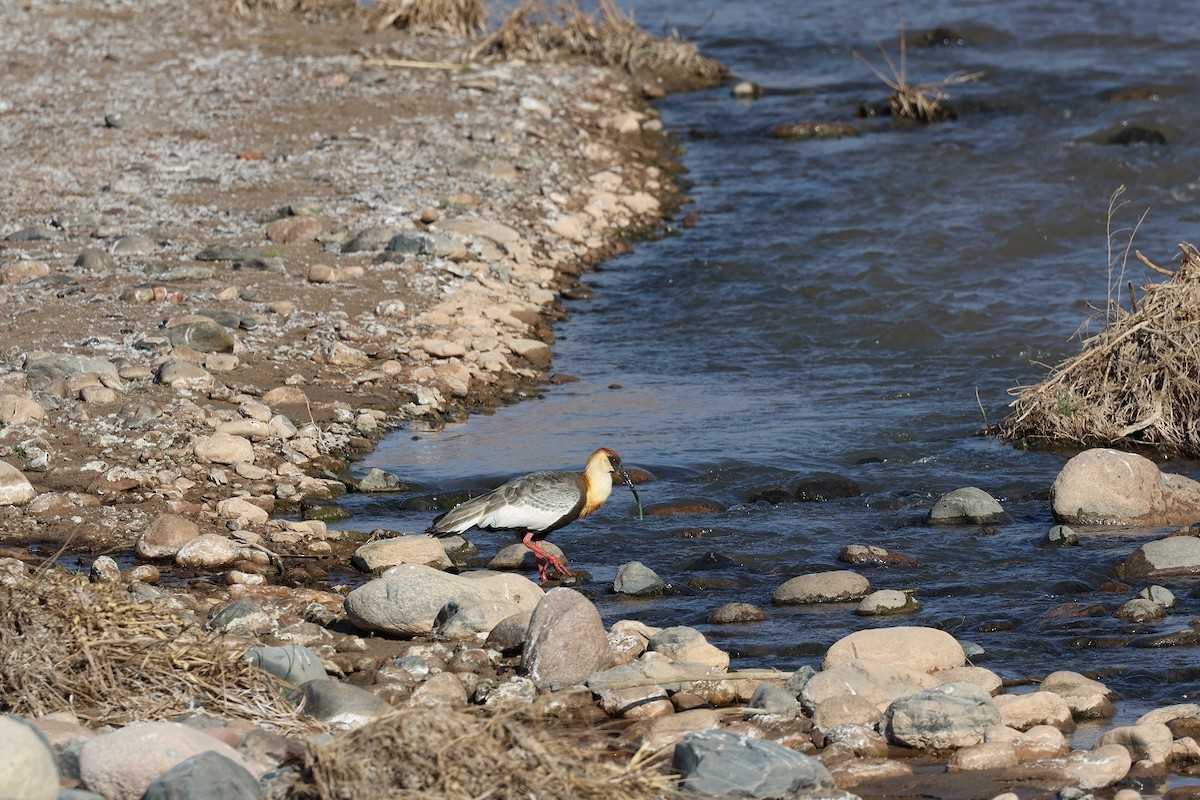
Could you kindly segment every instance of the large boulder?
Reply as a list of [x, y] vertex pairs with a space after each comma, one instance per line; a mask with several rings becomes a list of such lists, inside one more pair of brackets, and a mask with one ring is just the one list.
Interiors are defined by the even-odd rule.
[[833, 777], [821, 762], [775, 742], [758, 740], [729, 731], [705, 730], [687, 734], [676, 746], [672, 767], [683, 776], [683, 786], [690, 791], [703, 796], [730, 796], [756, 798], [782, 798], [809, 791], [835, 789]]
[[848, 635], [829, 647], [822, 668], [827, 670], [854, 659], [866, 659], [897, 664], [927, 673], [960, 667], [967, 662], [962, 646], [952, 635], [939, 629], [916, 626], [897, 626], [884, 628], [861, 630]]
[[1113, 524], [1151, 526], [1175, 524], [1189, 524], [1200, 517], [1200, 483], [1182, 476], [1162, 473], [1157, 465], [1145, 457], [1106, 448], [1095, 448], [1078, 454], [1066, 463], [1051, 487], [1052, 508], [1055, 518], [1067, 524]]
[[142, 722], [88, 739], [80, 748], [78, 765], [80, 778], [86, 788], [113, 800], [140, 800], [153, 781], [166, 771], [203, 752], [214, 752], [246, 770], [250, 767], [240, 754], [218, 739], [192, 727], [177, 722]]
[[1116, 567], [1117, 576], [1127, 580], [1136, 580], [1165, 577], [1184, 576], [1200, 574], [1200, 537], [1188, 535], [1174, 535], [1143, 544], [1128, 558]]
[[894, 701], [886, 712], [886, 734], [889, 740], [900, 745], [922, 749], [940, 750], [965, 747], [983, 742], [987, 729], [1001, 723], [1001, 716], [988, 692], [973, 683], [956, 682], [941, 685]]
[[539, 689], [557, 690], [585, 682], [592, 674], [612, 666], [614, 658], [600, 614], [591, 601], [575, 590], [556, 587], [546, 594], [535, 607], [528, 628], [521, 665], [523, 670]]
[[840, 696], [853, 696], [866, 699], [882, 710], [898, 698], [938, 686], [938, 680], [923, 671], [892, 663], [867, 659], [853, 659], [815, 674], [804, 685], [800, 693], [800, 698], [806, 709], [811, 711], [827, 700]]
[[344, 602], [347, 617], [357, 627], [363, 630], [403, 636], [425, 635], [432, 631], [439, 612], [448, 603], [475, 600], [501, 600], [532, 609], [544, 595], [543, 591], [523, 576], [486, 572], [476, 572], [453, 575], [424, 565], [406, 564], [390, 568], [380, 577], [361, 586], [349, 593]]

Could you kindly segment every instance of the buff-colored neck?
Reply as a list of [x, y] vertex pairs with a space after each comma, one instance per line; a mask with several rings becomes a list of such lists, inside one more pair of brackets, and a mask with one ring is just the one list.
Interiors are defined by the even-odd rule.
[[613, 487], [612, 476], [612, 470], [607, 451], [602, 449], [597, 451], [590, 457], [584, 470], [584, 480], [586, 488], [586, 497], [584, 506], [580, 513], [580, 517], [586, 516], [597, 510], [606, 502], [610, 495]]

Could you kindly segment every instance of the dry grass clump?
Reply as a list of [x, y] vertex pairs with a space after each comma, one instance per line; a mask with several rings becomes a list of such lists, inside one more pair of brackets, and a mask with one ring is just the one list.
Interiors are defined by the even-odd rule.
[[323, 745], [312, 745], [306, 756], [302, 781], [293, 787], [290, 800], [369, 800], [391, 798], [537, 798], [541, 800], [659, 800], [678, 797], [671, 777], [623, 765], [596, 746], [588, 747], [583, 736], [573, 736], [524, 711], [489, 717], [478, 714], [429, 709], [409, 709], [390, 714]]
[[1167, 454], [1200, 457], [1200, 251], [1184, 242], [1180, 267], [1173, 273], [1152, 264], [1139, 253], [1138, 257], [1151, 269], [1172, 276], [1164, 282], [1142, 286], [1143, 298], [1134, 300], [1130, 285], [1131, 311], [1109, 302], [1106, 330], [1083, 341], [1083, 352], [1057, 366], [1048, 378], [1033, 386], [1013, 388], [1012, 414], [999, 426], [1002, 437], [1032, 444], [1104, 446], [1117, 445], [1150, 448]]
[[379, 31], [389, 27], [412, 31], [436, 31], [453, 34], [466, 38], [471, 38], [482, 34], [487, 26], [487, 10], [485, 0], [378, 0], [367, 10], [367, 29]]
[[218, 0], [219, 7], [228, 13], [238, 16], [247, 16], [257, 13], [289, 13], [307, 17], [343, 17], [358, 13], [358, 6], [355, 0]]
[[474, 58], [488, 57], [548, 61], [568, 55], [580, 56], [602, 64], [619, 67], [631, 73], [682, 74], [698, 80], [715, 81], [728, 77], [728, 70], [719, 62], [701, 55], [697, 46], [684, 40], [674, 31], [661, 38], [639, 28], [631, 15], [625, 16], [613, 0], [598, 0], [598, 14], [584, 12], [576, 0], [523, 0], [503, 21], [497, 30], [482, 41], [474, 50]]
[[300, 720], [296, 709], [281, 696], [275, 678], [242, 660], [242, 652], [167, 608], [135, 599], [120, 587], [110, 584], [90, 584], [84, 576], [56, 568], [35, 572], [6, 568], [0, 578], [0, 712], [35, 716], [68, 709], [90, 725], [122, 725], [141, 720], [162, 719], [200, 708], [222, 717], [242, 718], [289, 733], [313, 728]]
[[953, 74], [938, 82], [913, 85], [907, 82], [906, 43], [902, 33], [900, 41], [900, 63], [898, 68], [882, 45], [877, 46], [890, 72], [890, 77], [854, 49], [851, 54], [893, 91], [888, 100], [891, 117], [910, 120], [925, 124], [954, 119], [957, 115], [941, 102], [949, 98], [944, 90], [952, 85], [979, 80], [984, 73]]

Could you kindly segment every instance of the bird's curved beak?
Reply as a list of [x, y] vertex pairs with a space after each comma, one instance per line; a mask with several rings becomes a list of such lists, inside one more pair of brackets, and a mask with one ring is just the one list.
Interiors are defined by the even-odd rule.
[[618, 469], [617, 474], [623, 483], [629, 487], [634, 497], [638, 507], [639, 519], [644, 519], [642, 503], [632, 481], [624, 469]]

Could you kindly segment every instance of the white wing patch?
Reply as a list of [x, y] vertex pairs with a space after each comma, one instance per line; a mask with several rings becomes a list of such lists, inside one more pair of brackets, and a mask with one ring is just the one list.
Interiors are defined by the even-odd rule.
[[574, 473], [550, 471], [531, 474], [507, 483], [484, 495], [464, 502], [450, 511], [435, 525], [438, 531], [444, 533], [462, 533], [473, 527], [489, 529], [518, 529], [538, 531], [548, 528], [570, 514], [583, 504], [585, 489], [582, 478]]

